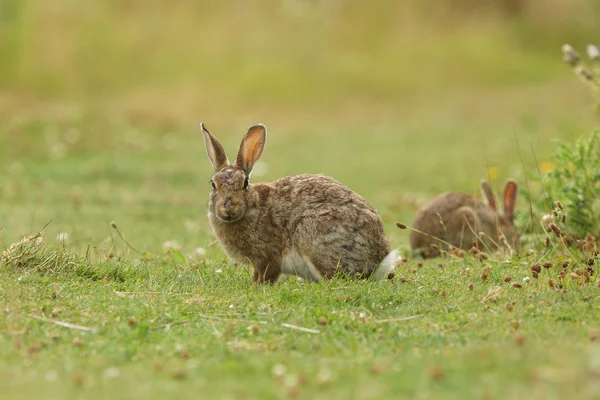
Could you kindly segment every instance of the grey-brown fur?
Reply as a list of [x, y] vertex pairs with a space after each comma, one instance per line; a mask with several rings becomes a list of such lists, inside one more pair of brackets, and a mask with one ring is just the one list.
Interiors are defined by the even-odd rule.
[[[388, 265], [390, 248], [384, 235], [383, 224], [377, 212], [360, 196], [333, 179], [322, 175], [300, 175], [288, 176], [269, 183], [249, 184], [244, 190], [244, 182], [262, 151], [266, 137], [266, 129], [261, 125], [252, 126], [244, 138], [234, 165], [229, 163], [220, 144], [212, 134], [202, 127], [209, 156], [215, 172], [213, 179], [216, 188], [210, 194], [208, 205], [208, 218], [218, 240], [230, 258], [240, 263], [250, 264], [254, 270], [253, 279], [258, 282], [275, 282], [282, 273], [292, 273], [314, 280], [332, 278], [338, 271], [365, 278], [373, 275], [385, 258]], [[314, 266], [315, 272], [311, 272], [310, 264]]]
[[448, 244], [460, 249], [469, 249], [474, 245], [485, 251], [494, 250], [500, 247], [517, 248], [519, 236], [517, 231], [513, 224], [514, 209], [516, 198], [516, 183], [512, 181], [507, 182], [504, 195], [504, 216], [496, 210], [494, 194], [485, 179], [482, 183], [482, 190], [489, 203], [485, 204], [469, 194], [456, 192], [445, 193], [439, 196], [419, 210], [415, 218], [410, 238], [410, 246], [413, 251], [418, 251], [426, 258], [440, 255], [439, 248], [448, 249]]

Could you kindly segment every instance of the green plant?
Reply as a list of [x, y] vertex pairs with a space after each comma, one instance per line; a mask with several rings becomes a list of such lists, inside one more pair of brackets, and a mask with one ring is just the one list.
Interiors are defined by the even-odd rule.
[[554, 167], [552, 171], [545, 173], [540, 172], [532, 184], [533, 190], [523, 195], [531, 204], [535, 222], [547, 214], [552, 215], [554, 204], [558, 201], [563, 205], [569, 228], [575, 233], [582, 237], [589, 233], [597, 237], [600, 236], [600, 220], [598, 216], [600, 212], [600, 132], [595, 131], [588, 137], [579, 139], [573, 144], [559, 142], [557, 151], [552, 159]]
[[[551, 162], [546, 161], [539, 164], [537, 171], [530, 173], [531, 186], [524, 196], [531, 206], [530, 213], [520, 215], [520, 225], [529, 227], [528, 231], [534, 231], [537, 225], [536, 221], [541, 221], [543, 228], [548, 231], [549, 224], [560, 217], [566, 228], [575, 236], [582, 237], [589, 234], [596, 237], [600, 236], [600, 220], [598, 216], [600, 209], [600, 134], [597, 130], [588, 137], [578, 139], [572, 144], [560, 142]], [[597, 98], [596, 108], [600, 111], [600, 48], [588, 43], [587, 52], [591, 65], [584, 64], [579, 53], [569, 43], [562, 46], [563, 60], [569, 64], [586, 85], [590, 87]], [[561, 204], [559, 213], [555, 204]]]

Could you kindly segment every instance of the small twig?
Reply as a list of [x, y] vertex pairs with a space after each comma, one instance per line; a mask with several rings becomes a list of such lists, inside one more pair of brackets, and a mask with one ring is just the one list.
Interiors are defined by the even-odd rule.
[[[222, 318], [218, 316], [223, 316], [228, 314], [217, 314], [211, 315], [197, 314], [202, 318], [213, 320], [228, 321], [255, 323], [265, 325], [268, 323], [266, 321], [235, 318]], [[234, 314], [237, 315], [244, 315], [242, 314]]]
[[424, 316], [424, 314], [417, 314], [419, 315], [414, 315], [405, 317], [388, 319], [380, 320], [376, 320], [373, 322], [378, 323], [399, 322], [401, 322], [419, 318]]
[[44, 225], [43, 226], [39, 231], [38, 234], [41, 234], [44, 230], [45, 228], [49, 226], [52, 221], [53, 220], [50, 220]]
[[144, 253], [141, 252], [131, 245], [124, 237], [121, 233], [116, 224], [113, 220], [110, 224], [111, 227], [115, 230], [117, 234], [125, 244], [128, 247], [132, 250], [139, 255], [144, 256]]
[[190, 320], [180, 320], [182, 321], [177, 321], [169, 323], [155, 327], [151, 328], [151, 330], [158, 330], [163, 329], [168, 330], [173, 326], [182, 325], [186, 324], [190, 322]]
[[50, 323], [67, 328], [77, 330], [95, 333], [99, 330], [96, 328], [92, 328], [84, 326], [74, 324], [57, 320], [48, 319], [46, 318], [33, 315], [30, 315], [30, 317], [38, 320]]
[[[457, 247], [455, 246], [454, 246], [448, 242], [438, 237], [432, 235], [420, 230], [413, 227], [411, 227], [401, 222], [395, 222], [396, 226], [401, 229], [407, 229], [414, 232], [418, 233], [438, 242], [439, 242], [445, 245], [450, 249]], [[443, 226], [443, 221], [440, 217], [440, 221]], [[445, 230], [445, 226], [444, 226], [444, 230]]]
[[[450, 247], [456, 247], [444, 240], [435, 236], [429, 234], [425, 232], [397, 221], [395, 224], [398, 228], [403, 229], [401, 230], [407, 229], [414, 232], [421, 234], [439, 242], [446, 245]], [[443, 226], [443, 221], [444, 220], [440, 221]], [[438, 215], [439, 217], [439, 212]]]
[[284, 323], [282, 323], [281, 326], [287, 328], [303, 332], [307, 333], [316, 334], [320, 334], [320, 331], [318, 330], [306, 328], [290, 324]]

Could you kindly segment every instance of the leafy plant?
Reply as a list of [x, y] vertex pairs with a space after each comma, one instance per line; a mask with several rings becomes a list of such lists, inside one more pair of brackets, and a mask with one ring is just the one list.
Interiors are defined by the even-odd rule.
[[533, 189], [531, 193], [525, 193], [524, 196], [532, 206], [535, 220], [539, 220], [545, 214], [552, 215], [554, 204], [558, 201], [563, 205], [569, 228], [582, 237], [589, 233], [596, 237], [600, 237], [600, 131], [595, 131], [588, 137], [578, 139], [575, 143], [571, 144], [560, 142], [553, 158], [554, 169], [546, 174], [541, 172], [532, 184]]
[[[528, 226], [530, 231], [535, 231], [536, 225], [535, 221], [541, 221], [546, 231], [549, 224], [560, 215], [562, 222], [573, 233], [581, 237], [590, 234], [595, 237], [600, 237], [600, 132], [596, 131], [586, 138], [581, 138], [572, 144], [560, 142], [551, 163], [545, 162], [539, 164], [537, 174], [531, 174], [531, 188], [524, 195], [531, 205], [531, 213], [519, 215], [521, 226]], [[592, 44], [587, 45], [587, 54], [591, 64], [589, 65], [582, 61], [579, 53], [569, 43], [562, 46], [563, 60], [569, 64], [584, 83], [590, 87], [597, 98], [596, 107], [600, 111], [600, 48]], [[560, 204], [560, 213], [557, 213], [556, 204]]]

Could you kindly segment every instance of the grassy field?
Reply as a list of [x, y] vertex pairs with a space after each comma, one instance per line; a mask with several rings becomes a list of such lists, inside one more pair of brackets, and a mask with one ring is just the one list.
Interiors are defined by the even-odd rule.
[[[0, 241], [4, 263], [0, 266], [0, 391], [4, 399], [47, 398], [161, 398], [165, 396], [220, 398], [535, 398], [595, 398], [600, 391], [600, 306], [597, 262], [589, 283], [583, 283], [590, 252], [526, 244], [514, 258], [499, 253], [482, 262], [470, 254], [425, 262], [412, 259], [398, 266], [395, 279], [383, 282], [338, 280], [311, 284], [288, 277], [272, 287], [252, 285], [250, 268], [230, 265], [212, 236], [205, 216], [211, 171], [198, 126], [203, 121], [233, 154], [246, 127], [261, 121], [270, 129], [266, 149], [252, 178], [255, 182], [297, 173], [327, 173], [361, 194], [381, 212], [391, 244], [408, 257], [408, 233], [393, 226], [397, 220], [410, 224], [418, 206], [444, 190], [478, 191], [478, 181], [487, 175], [498, 192], [505, 178], [515, 177], [525, 192], [524, 174], [536, 168], [535, 159], [547, 168], [557, 139], [568, 141], [587, 135], [597, 124], [590, 95], [559, 58], [563, 40], [580, 46], [599, 37], [594, 11], [585, 1], [555, 2], [539, 11], [535, 0], [524, 15], [510, 22], [493, 10], [462, 14], [449, 7], [430, 12], [430, 3], [377, 1], [367, 6], [338, 2], [258, 1], [254, 7], [240, 2], [100, 2], [7, 0], [0, 8]], [[9, 247], [43, 228], [42, 238]], [[547, 262], [553, 263], [534, 278], [529, 268]], [[518, 213], [526, 215], [529, 206], [520, 198]], [[525, 243], [543, 243], [542, 235]]]

